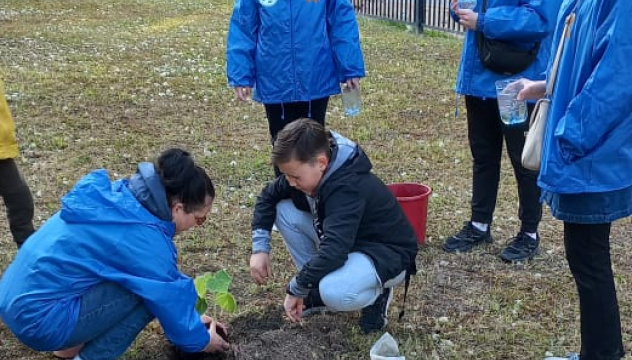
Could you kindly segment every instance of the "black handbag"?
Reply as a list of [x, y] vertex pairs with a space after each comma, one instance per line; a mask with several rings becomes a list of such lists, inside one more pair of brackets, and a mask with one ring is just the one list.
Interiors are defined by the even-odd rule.
[[[511, 75], [519, 73], [527, 69], [536, 59], [540, 48], [540, 42], [536, 42], [532, 49], [524, 49], [500, 40], [494, 40], [486, 38], [481, 31], [477, 31], [477, 42], [479, 57], [481, 62], [485, 67], [494, 72], [505, 75]], [[482, 13], [485, 13], [487, 6], [487, 0], [483, 0]]]

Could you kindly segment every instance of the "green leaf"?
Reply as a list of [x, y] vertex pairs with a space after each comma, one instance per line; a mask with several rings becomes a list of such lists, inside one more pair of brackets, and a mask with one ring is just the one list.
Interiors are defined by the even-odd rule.
[[200, 315], [205, 314], [208, 308], [208, 305], [206, 299], [201, 297], [198, 297], [196, 302], [195, 309]]
[[201, 275], [196, 277], [194, 281], [195, 287], [197, 293], [199, 298], [204, 298], [207, 292], [206, 283], [209, 276], [208, 275], [210, 274], [207, 273], [203, 275]]
[[212, 293], [228, 293], [229, 286], [232, 282], [232, 279], [225, 270], [220, 270], [208, 278], [206, 285], [206, 289]]
[[222, 292], [215, 295], [215, 302], [222, 310], [227, 312], [229, 313], [233, 313], [237, 310], [237, 305], [235, 300], [232, 294], [226, 292]]

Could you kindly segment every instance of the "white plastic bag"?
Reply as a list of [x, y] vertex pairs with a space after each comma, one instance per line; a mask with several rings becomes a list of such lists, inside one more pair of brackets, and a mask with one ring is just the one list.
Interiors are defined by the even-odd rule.
[[370, 349], [370, 360], [405, 360], [405, 357], [400, 355], [397, 342], [395, 340], [387, 331], [380, 338]]

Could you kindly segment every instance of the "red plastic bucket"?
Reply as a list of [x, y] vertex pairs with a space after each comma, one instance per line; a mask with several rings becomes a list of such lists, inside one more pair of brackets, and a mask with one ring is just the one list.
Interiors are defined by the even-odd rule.
[[431, 188], [425, 185], [413, 183], [396, 183], [387, 185], [391, 192], [393, 193], [414, 230], [419, 244], [423, 244], [425, 240], [428, 208], [428, 198], [432, 192]]

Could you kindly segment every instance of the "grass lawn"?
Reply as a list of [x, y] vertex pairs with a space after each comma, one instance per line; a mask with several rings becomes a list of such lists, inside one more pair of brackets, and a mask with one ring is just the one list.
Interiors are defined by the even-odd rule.
[[[273, 175], [269, 162], [270, 144], [262, 105], [238, 103], [227, 85], [225, 73], [225, 45], [231, 0], [165, 0], [61, 1], [3, 0], [0, 6], [0, 70], [17, 124], [22, 155], [18, 163], [35, 197], [37, 226], [59, 209], [59, 200], [85, 172], [104, 166], [114, 179], [134, 173], [137, 162], [151, 160], [159, 151], [173, 145], [187, 147], [216, 180], [218, 194], [210, 221], [203, 227], [177, 238], [182, 269], [191, 276], [223, 268], [235, 276], [232, 290], [240, 305], [236, 315], [221, 316], [228, 324], [256, 324], [258, 315], [278, 316], [285, 285], [295, 271], [278, 235], [274, 239], [274, 283], [260, 289], [250, 281], [248, 262], [250, 251], [250, 218], [257, 193]], [[561, 224], [546, 213], [541, 225], [542, 253], [528, 264], [507, 265], [497, 257], [506, 239], [518, 232], [517, 197], [511, 167], [505, 157], [493, 232], [496, 242], [466, 255], [448, 255], [441, 250], [442, 239], [462, 226], [468, 218], [471, 189], [471, 161], [467, 140], [463, 101], [457, 102], [453, 89], [461, 44], [458, 38], [433, 32], [420, 37], [404, 31], [401, 26], [359, 18], [368, 77], [362, 83], [364, 110], [356, 119], [343, 116], [340, 97], [331, 98], [327, 121], [330, 127], [359, 142], [373, 160], [374, 172], [388, 182], [422, 182], [433, 188], [428, 221], [427, 240], [418, 257], [419, 274], [413, 278], [404, 321], [398, 322], [396, 318], [404, 293], [400, 289], [392, 306], [388, 331], [400, 342], [400, 351], [409, 359], [539, 359], [549, 352], [558, 356], [580, 348], [576, 290], [564, 257]], [[632, 253], [628, 249], [632, 235], [632, 222], [628, 219], [614, 224], [612, 236], [613, 265], [616, 272], [626, 351], [632, 352]], [[357, 312], [283, 327], [294, 338], [318, 325], [345, 340], [335, 359], [368, 359], [369, 348], [382, 334], [360, 335], [356, 325]], [[152, 322], [123, 359], [162, 359], [164, 344], [160, 327]], [[50, 355], [26, 350], [0, 323], [0, 359], [50, 359]], [[15, 254], [4, 216], [0, 217], [0, 270], [7, 266]], [[312, 341], [308, 347], [333, 346]]]

